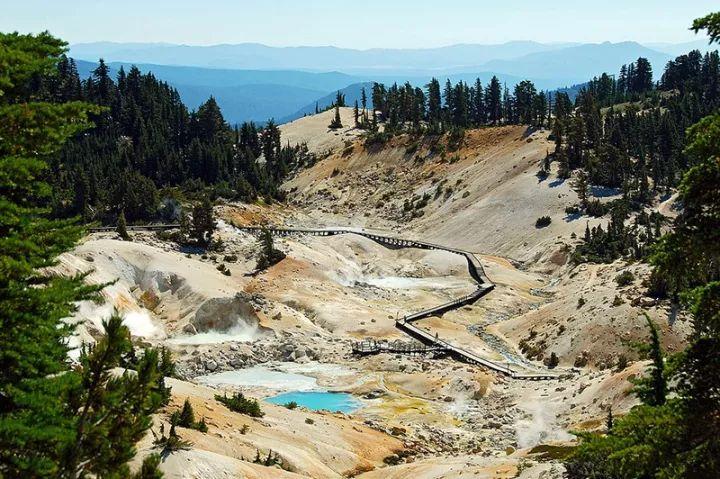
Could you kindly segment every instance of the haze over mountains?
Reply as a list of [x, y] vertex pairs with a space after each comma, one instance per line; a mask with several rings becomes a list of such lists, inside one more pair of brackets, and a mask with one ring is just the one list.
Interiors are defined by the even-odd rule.
[[432, 78], [471, 81], [478, 77], [486, 84], [494, 74], [510, 87], [524, 79], [531, 79], [538, 88], [550, 90], [583, 82], [604, 72], [615, 74], [621, 66], [642, 56], [649, 58], [657, 75], [672, 57], [695, 48], [707, 51], [707, 42], [700, 40], [695, 42], [680, 44], [659, 43], [645, 46], [635, 42], [589, 44], [567, 43], [547, 44], [528, 41], [517, 41], [494, 45], [462, 44], [426, 49], [378, 49], [360, 50], [332, 47], [274, 47], [252, 43], [197, 46], [156, 43], [121, 43], [101, 42], [72, 45], [70, 53], [73, 58], [93, 63], [79, 66], [80, 72], [88, 75], [97, 59], [102, 58], [117, 70], [122, 65], [136, 65], [143, 71], [151, 71], [159, 78], [168, 82], [178, 89], [184, 101], [192, 108], [196, 108], [211, 95], [215, 96], [229, 121], [236, 123], [249, 120], [260, 122], [273, 118], [285, 122], [313, 112], [316, 102], [321, 108], [328, 105], [337, 89], [346, 91], [349, 105], [359, 96], [361, 85], [376, 81], [388, 83], [409, 81], [412, 85], [423, 86]]

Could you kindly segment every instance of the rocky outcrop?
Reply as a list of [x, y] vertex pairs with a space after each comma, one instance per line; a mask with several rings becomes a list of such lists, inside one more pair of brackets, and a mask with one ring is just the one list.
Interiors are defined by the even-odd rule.
[[231, 330], [241, 326], [243, 327], [248, 326], [257, 328], [260, 330], [267, 330], [259, 325], [259, 317], [250, 302], [250, 297], [243, 293], [238, 293], [235, 297], [229, 298], [215, 298], [205, 301], [196, 312], [194, 317], [190, 321], [190, 325], [198, 332], [218, 331], [223, 332]]

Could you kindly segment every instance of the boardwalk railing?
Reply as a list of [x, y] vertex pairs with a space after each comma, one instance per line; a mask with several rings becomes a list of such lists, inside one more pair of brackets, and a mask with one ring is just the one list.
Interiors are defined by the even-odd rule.
[[[354, 229], [334, 228], [325, 229], [246, 226], [241, 227], [235, 226], [238, 230], [255, 233], [265, 229], [277, 236], [303, 235], [324, 236], [332, 236], [346, 234], [354, 234], [363, 236], [390, 248], [413, 248], [446, 251], [463, 256], [466, 260], [469, 274], [478, 284], [478, 289], [468, 295], [434, 307], [404, 316], [396, 321], [396, 327], [427, 346], [423, 351], [444, 351], [456, 359], [467, 363], [480, 365], [515, 379], [535, 380], [556, 379], [558, 375], [551, 373], [522, 373], [511, 369], [503, 364], [483, 358], [474, 353], [448, 343], [427, 331], [412, 324], [415, 321], [432, 316], [436, 316], [475, 302], [494, 289], [494, 284], [489, 281], [480, 262], [473, 253], [428, 242], [391, 237]], [[156, 224], [148, 225], [127, 226], [128, 231], [156, 231], [180, 228], [178, 224]], [[88, 228], [90, 232], [101, 232], [114, 231], [116, 226]]]
[[[173, 229], [177, 229], [181, 226], [178, 224], [148, 224], [146, 225], [129, 225], [126, 227], [127, 231], [159, 231]], [[118, 228], [115, 226], [102, 226], [98, 227], [92, 227], [88, 228], [88, 232], [111, 232], [116, 230]]]
[[[494, 289], [494, 284], [486, 277], [481, 263], [473, 253], [432, 243], [385, 236], [360, 230], [337, 228], [328, 229], [294, 228], [249, 226], [240, 227], [235, 227], [241, 231], [256, 232], [264, 229], [277, 236], [285, 236], [301, 234], [317, 236], [330, 236], [346, 234], [354, 234], [366, 237], [380, 244], [393, 248], [415, 248], [433, 250], [442, 250], [463, 256], [466, 260], [469, 273], [478, 284], [478, 289], [468, 295], [437, 306], [413, 313], [396, 320], [396, 327], [412, 337], [436, 350], [443, 350], [456, 359], [467, 363], [480, 365], [508, 376], [515, 379], [535, 380], [556, 379], [558, 375], [551, 373], [522, 373], [514, 370], [500, 363], [480, 357], [476, 354], [451, 344], [412, 323], [421, 319], [442, 314], [448, 311], [473, 303]], [[362, 343], [356, 343], [353, 349], [359, 352], [363, 348]], [[370, 348], [366, 343], [365, 348]]]

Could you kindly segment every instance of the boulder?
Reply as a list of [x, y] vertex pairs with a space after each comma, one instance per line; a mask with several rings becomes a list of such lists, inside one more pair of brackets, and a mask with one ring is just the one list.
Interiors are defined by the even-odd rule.
[[208, 371], [212, 372], [216, 370], [218, 367], [218, 363], [213, 359], [209, 359], [205, 361], [205, 367]]

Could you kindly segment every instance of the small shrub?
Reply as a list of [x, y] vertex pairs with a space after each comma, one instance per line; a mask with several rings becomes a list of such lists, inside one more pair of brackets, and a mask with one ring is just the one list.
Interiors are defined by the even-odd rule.
[[549, 369], [553, 369], [558, 366], [559, 362], [559, 359], [555, 352], [552, 352], [546, 363]]
[[202, 418], [200, 421], [195, 423], [193, 428], [199, 431], [199, 432], [206, 433], [208, 432], [208, 427], [206, 423], [205, 418]]
[[602, 217], [608, 212], [608, 208], [601, 202], [597, 199], [589, 201], [586, 206], [586, 213], [591, 216], [596, 217]]
[[311, 425], [315, 423], [315, 422], [311, 417], [310, 419], [309, 417], [305, 419], [305, 423]]
[[565, 213], [569, 215], [579, 214], [580, 212], [580, 210], [577, 205], [573, 205], [565, 208]]
[[635, 279], [635, 275], [631, 272], [626, 270], [619, 274], [615, 277], [615, 281], [618, 286], [623, 287], [632, 284]]
[[550, 225], [552, 220], [549, 216], [542, 216], [536, 220], [536, 225], [535, 223], [536, 228], [542, 228], [546, 227]]
[[257, 400], [246, 398], [242, 393], [238, 392], [229, 397], [227, 395], [221, 396], [216, 394], [214, 399], [223, 404], [232, 411], [247, 415], [253, 417], [263, 417], [264, 415]]
[[374, 132], [368, 134], [365, 139], [365, 146], [369, 148], [372, 147], [378, 147], [383, 145], [389, 141], [391, 134], [384, 132]]
[[208, 431], [208, 428], [204, 418], [203, 418], [198, 422], [195, 421], [194, 411], [188, 399], [186, 399], [181, 410], [173, 412], [170, 418], [170, 422], [172, 426], [178, 426], [191, 429], [194, 429], [204, 433]]
[[242, 435], [246, 435], [250, 430], [250, 426], [248, 424], [244, 424], [240, 430], [240, 432]]
[[157, 447], [162, 448], [161, 456], [166, 456], [174, 452], [182, 450], [187, 450], [192, 447], [192, 443], [181, 439], [176, 432], [175, 425], [173, 424], [170, 429], [169, 434], [167, 437], [163, 434], [160, 438], [156, 439], [153, 444]]
[[238, 256], [234, 254], [230, 254], [232, 255], [225, 255], [223, 259], [224, 262], [229, 263], [236, 263], [238, 260]]
[[586, 300], [582, 297], [581, 296], [578, 300], [577, 304], [577, 308], [579, 309], [583, 307], [586, 303]]
[[627, 368], [628, 364], [628, 360], [626, 356], [622, 354], [618, 356], [616, 366], [616, 371], [618, 372], [622, 371]]
[[419, 143], [417, 142], [413, 142], [406, 147], [406, 154], [412, 155], [413, 154], [417, 151], [419, 147]]
[[616, 295], [615, 296], [613, 300], [612, 305], [612, 306], [616, 307], [621, 305], [625, 303], [625, 302], [620, 296]]
[[391, 466], [400, 464], [402, 462], [402, 458], [397, 454], [390, 454], [392, 455], [386, 456], [383, 460], [383, 462], [387, 465]]
[[287, 409], [292, 410], [296, 409], [298, 407], [298, 403], [295, 401], [291, 401], [283, 405], [287, 408]]

